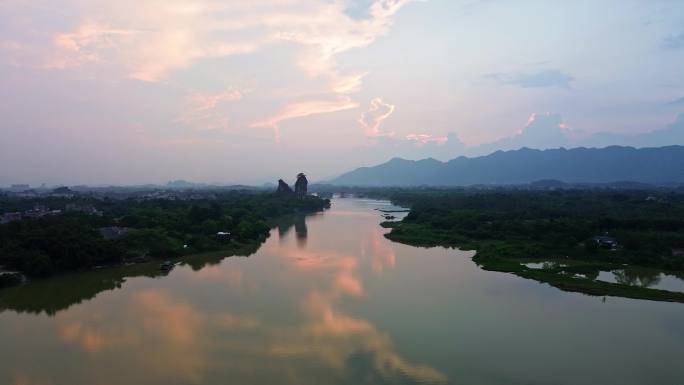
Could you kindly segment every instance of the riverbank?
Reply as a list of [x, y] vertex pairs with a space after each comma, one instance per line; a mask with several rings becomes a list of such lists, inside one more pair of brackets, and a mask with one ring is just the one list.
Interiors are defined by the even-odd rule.
[[[297, 218], [329, 209], [329, 200], [311, 196], [304, 199], [291, 199], [270, 194], [232, 193], [210, 201], [171, 203], [161, 201], [140, 203], [126, 202], [117, 203], [116, 210], [125, 213], [123, 217], [102, 217], [72, 216], [43, 218], [0, 226], [0, 239], [6, 241], [0, 251], [0, 258], [15, 271], [12, 275], [3, 275], [0, 284], [1, 289], [65, 274], [124, 268], [133, 265], [153, 265], [157, 273], [161, 273], [159, 264], [163, 261], [196, 260], [195, 256], [211, 254], [232, 255], [236, 253], [255, 252], [267, 238], [272, 227], [283, 226], [286, 221], [295, 223]], [[146, 227], [130, 228], [125, 236], [115, 239], [104, 239], [93, 229], [100, 224], [123, 221], [135, 223]], [[226, 227], [235, 231], [219, 233], [228, 235], [225, 239], [210, 235]], [[79, 248], [81, 244], [89, 247]]]
[[[660, 301], [684, 302], [684, 258], [679, 250], [684, 243], [682, 213], [684, 209], [684, 197], [680, 194], [655, 197], [641, 191], [559, 191], [555, 192], [533, 191], [453, 191], [449, 192], [406, 192], [392, 198], [394, 202], [411, 207], [410, 213], [400, 222], [385, 222], [381, 225], [392, 230], [385, 236], [392, 241], [423, 247], [443, 246], [476, 251], [473, 261], [484, 270], [504, 272], [545, 283], [563, 290], [577, 292], [595, 296], [612, 296]], [[662, 273], [682, 281], [682, 290], [667, 290], [655, 285]], [[625, 273], [630, 274], [647, 274], [641, 279], [625, 279], [609, 282], [599, 279], [599, 274]], [[526, 265], [532, 262], [544, 264], [544, 268], [532, 268]]]
[[[611, 296], [647, 300], [675, 302], [684, 303], [684, 293], [594, 280], [584, 277], [603, 271], [610, 271], [625, 267], [621, 264], [595, 262], [565, 258], [525, 259], [500, 257], [499, 251], [517, 247], [504, 241], [490, 241], [486, 242], [464, 239], [455, 241], [453, 236], [432, 231], [428, 228], [413, 224], [407, 224], [400, 222], [383, 222], [382, 226], [393, 230], [385, 236], [392, 241], [418, 247], [434, 247], [438, 246], [468, 250], [477, 250], [473, 260], [483, 270], [511, 273], [523, 278], [532, 279], [552, 286], [565, 291], [576, 292], [594, 296]], [[552, 268], [538, 269], [529, 268], [524, 264], [529, 262], [548, 263]], [[524, 253], [524, 246], [519, 245], [518, 253]], [[631, 266], [636, 269], [641, 266]]]
[[[0, 265], [8, 270], [20, 272], [29, 278], [41, 278], [71, 272], [156, 260], [164, 260], [176, 257], [231, 248], [233, 244], [249, 244], [264, 241], [270, 230], [272, 223], [283, 217], [321, 211], [329, 208], [329, 200], [311, 196], [299, 198], [293, 195], [284, 196], [268, 193], [230, 191], [195, 199], [175, 200], [133, 198], [122, 201], [99, 201], [86, 197], [75, 200], [82, 205], [97, 206], [98, 215], [91, 215], [79, 211], [58, 215], [14, 221], [0, 226]], [[48, 202], [41, 197], [25, 202], [7, 201], [5, 205], [32, 204], [45, 206]], [[69, 207], [77, 203], [61, 203]]]
[[[225, 244], [219, 249], [181, 255], [164, 259], [150, 258], [139, 258], [121, 263], [66, 272], [48, 277], [26, 279], [18, 284], [0, 289], [0, 310], [10, 309], [16, 312], [53, 315], [74, 305], [92, 299], [102, 292], [119, 288], [130, 278], [141, 277], [155, 278], [167, 275], [173, 268], [166, 270], [160, 268], [160, 262], [167, 260], [174, 266], [188, 266], [194, 271], [198, 271], [206, 267], [220, 264], [223, 259], [233, 257], [247, 257], [257, 252], [262, 245], [269, 239], [269, 234], [245, 242], [231, 241]], [[326, 209], [311, 211], [309, 210], [286, 214], [267, 220], [268, 229], [284, 232], [291, 228], [295, 228], [299, 236], [306, 217], [323, 213]], [[75, 280], [79, 285], [64, 284]]]
[[[298, 383], [321, 383], [321, 377], [334, 384], [393, 383], [420, 384], [465, 383], [503, 385], [513, 383], [554, 383], [561, 373], [565, 383], [640, 384], [668, 385], [677, 383], [684, 371], [676, 362], [684, 350], [679, 338], [684, 330], [684, 307], [673, 303], [602, 298], [566, 294], [550, 286], [480, 269], [470, 259], [473, 253], [439, 248], [419, 248], [395, 244], [382, 236], [385, 231], [377, 225], [383, 219], [377, 208], [391, 208], [386, 202], [339, 198], [325, 214], [309, 216], [297, 227], [296, 220], [271, 229], [271, 237], [251, 256], [222, 258], [230, 253], [211, 253], [183, 257], [171, 272], [162, 278], [158, 262], [56, 276], [0, 292], [0, 355], [0, 383], [13, 384], [15, 372], [31, 373], [36, 382], [48, 378], [59, 384], [95, 384], [104, 374], [130, 384], [200, 383], [218, 385], [230, 378], [239, 383], [279, 383], [294, 372]], [[658, 346], [646, 355], [633, 354], [645, 346]], [[535, 370], [523, 369], [531, 362], [546, 362]]]
[[[43, 313], [53, 315], [72, 306], [92, 299], [102, 292], [121, 288], [128, 279], [139, 277], [157, 278], [167, 275], [170, 271], [160, 269], [160, 260], [150, 259], [90, 269], [65, 273], [42, 278], [29, 279], [17, 285], [0, 289], [0, 310], [11, 310], [22, 313], [38, 314]], [[168, 259], [175, 266], [188, 266], [194, 271], [198, 271], [208, 266], [217, 265], [226, 258], [237, 257], [248, 257], [255, 253], [269, 237], [246, 243], [240, 243], [234, 242], [219, 250], [185, 255]], [[78, 282], [77, 286], [68, 282]]]

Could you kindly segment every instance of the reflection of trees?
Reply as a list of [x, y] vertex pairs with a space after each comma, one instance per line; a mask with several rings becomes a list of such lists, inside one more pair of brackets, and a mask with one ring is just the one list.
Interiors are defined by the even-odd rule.
[[544, 270], [550, 270], [558, 268], [561, 265], [557, 262], [553, 261], [546, 261], [542, 263], [541, 269]]
[[[157, 277], [165, 274], [158, 269], [158, 261], [148, 263], [102, 269], [80, 273], [76, 273], [32, 281], [24, 285], [0, 290], [0, 310], [13, 310], [18, 312], [37, 313], [44, 312], [49, 315], [53, 315], [74, 305], [91, 299], [101, 292], [121, 288], [128, 277]], [[181, 263], [189, 265], [195, 272], [207, 266], [216, 265], [229, 256], [248, 256], [255, 253], [262, 244], [254, 242], [249, 244], [241, 245], [234, 245], [228, 250], [185, 257]], [[299, 246], [305, 246], [307, 237], [306, 214], [284, 217], [276, 226], [279, 232], [281, 239], [294, 227]]]
[[280, 240], [284, 239], [289, 232], [293, 226], [293, 225], [290, 219], [288, 217], [288, 220], [282, 220], [277, 223], [277, 227]]
[[251, 243], [236, 247], [230, 250], [216, 252], [196, 255], [185, 258], [182, 262], [183, 265], [189, 265], [195, 272], [209, 266], [214, 266], [219, 264], [225, 258], [233, 256], [242, 256], [247, 257], [257, 252], [261, 245], [258, 243]]
[[[374, 222], [372, 236], [364, 241], [362, 256], [291, 243], [283, 244], [272, 238], [264, 247], [266, 252], [284, 259], [295, 270], [304, 290], [293, 290], [290, 280], [268, 279], [275, 284], [287, 282], [285, 286], [270, 288], [283, 293], [278, 299], [278, 312], [298, 315], [293, 318], [273, 316], [273, 293], [265, 291], [239, 299], [250, 304], [228, 311], [229, 299], [221, 303], [218, 295], [205, 303], [207, 291], [201, 290], [202, 300], [194, 301], [186, 299], [188, 284], [174, 290], [175, 285], [165, 288], [135, 287], [117, 295], [116, 302], [101, 298], [60, 313], [54, 318], [61, 342], [81, 347], [85, 353], [91, 353], [89, 365], [80, 369], [86, 377], [109, 377], [117, 371], [123, 382], [136, 383], [152, 380], [161, 383], [219, 383], [230, 376], [237, 383], [275, 383], [304, 385], [332, 384], [426, 384], [447, 383], [447, 376], [430, 366], [414, 362], [400, 355], [393, 343], [391, 336], [368, 320], [343, 310], [342, 301], [365, 296], [359, 266], [372, 255], [374, 271], [393, 266], [396, 257]], [[129, 276], [159, 276], [158, 263], [151, 263], [62, 277], [49, 281], [37, 281], [18, 289], [10, 302], [0, 293], [1, 307], [17, 310], [53, 314], [75, 303], [92, 298], [99, 292], [120, 287]], [[229, 281], [231, 272], [226, 264], [217, 265], [226, 256], [225, 252], [189, 257], [182, 261], [198, 273], [186, 268], [177, 270], [175, 274], [183, 283], [183, 274], [194, 279], [191, 283], [199, 288], [223, 288]], [[277, 229], [286, 233], [294, 227], [297, 238], [307, 236], [305, 217], [300, 217]], [[246, 254], [256, 251], [258, 245], [242, 250]], [[279, 278], [283, 270], [268, 269]], [[217, 286], [202, 286], [213, 279]]]
[[127, 277], [160, 275], [161, 273], [157, 266], [153, 268], [150, 264], [104, 269], [83, 273], [77, 273], [32, 281], [24, 285], [10, 288], [0, 291], [0, 310], [12, 310], [17, 312], [38, 313], [44, 312], [51, 316], [74, 305], [91, 299], [101, 292], [121, 288]]
[[297, 216], [294, 223], [295, 230], [298, 246], [302, 247], [306, 245], [307, 234], [307, 230], [306, 221], [304, 216]]
[[587, 278], [593, 281], [597, 280], [599, 276], [600, 272], [598, 269], [587, 269], [587, 270], [582, 272]]
[[649, 287], [656, 285], [661, 281], [660, 271], [634, 269], [625, 269], [613, 271], [616, 281], [621, 284], [634, 286]]
[[307, 215], [302, 214], [300, 215], [295, 215], [286, 217], [281, 219], [277, 224], [277, 228], [280, 240], [284, 240], [292, 228], [294, 228], [298, 245], [301, 247], [305, 247], [308, 234], [308, 230], [306, 222]]
[[[121, 288], [127, 278], [138, 277], [157, 277], [165, 274], [159, 268], [159, 262], [154, 262], [102, 269], [80, 273], [75, 273], [31, 281], [23, 285], [0, 290], [0, 310], [14, 310], [12, 311], [38, 314], [44, 312], [51, 316], [76, 304], [93, 299], [98, 294], [102, 292]], [[180, 264], [186, 264], [196, 271], [208, 266], [217, 264], [224, 258], [237, 255], [244, 256], [250, 255], [257, 251], [260, 245], [256, 243], [237, 247], [233, 250], [186, 257]]]

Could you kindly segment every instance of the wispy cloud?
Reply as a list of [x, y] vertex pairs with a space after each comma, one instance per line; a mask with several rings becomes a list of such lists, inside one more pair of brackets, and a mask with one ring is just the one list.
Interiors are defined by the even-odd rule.
[[352, 49], [366, 47], [375, 41], [377, 37], [386, 33], [391, 25], [393, 16], [397, 11], [412, 0], [377, 0], [367, 5], [368, 18], [356, 19], [348, 15], [345, 1], [336, 1], [327, 3], [319, 7], [316, 11], [309, 15], [299, 15], [293, 18], [284, 17], [277, 20], [279, 28], [275, 32], [273, 36], [277, 39], [294, 42], [302, 45], [305, 49], [298, 63], [311, 77], [324, 76], [334, 78], [338, 76], [334, 59], [336, 55]]
[[668, 49], [680, 49], [684, 48], [684, 32], [682, 32], [682, 33], [664, 38], [661, 44], [663, 48]]
[[573, 77], [557, 69], [550, 69], [536, 72], [526, 73], [496, 73], [484, 75], [484, 77], [494, 80], [502, 84], [512, 85], [527, 88], [559, 87], [569, 89], [570, 87], [570, 83], [575, 80]]
[[287, 105], [283, 108], [275, 115], [264, 120], [252, 123], [251, 126], [257, 128], [264, 127], [273, 129], [276, 141], [278, 142], [280, 138], [280, 131], [279, 124], [284, 121], [292, 119], [304, 117], [319, 114], [336, 112], [350, 109], [357, 108], [358, 104], [346, 96], [340, 96], [333, 100], [315, 100], [292, 103]]
[[[191, 95], [181, 102], [183, 110], [168, 119], [194, 130], [221, 130], [232, 126], [273, 128], [277, 139], [280, 135], [280, 122], [316, 114], [330, 113], [359, 107], [352, 95], [362, 91], [363, 80], [370, 73], [362, 68], [347, 69], [337, 63], [337, 56], [351, 50], [365, 48], [390, 31], [395, 14], [412, 0], [365, 0], [356, 2], [354, 12], [350, 12], [348, 0], [254, 0], [247, 2], [221, 2], [214, 0], [167, 0], [100, 2], [85, 0], [71, 0], [58, 9], [49, 0], [36, 0], [35, 5], [17, 0], [1, 6], [13, 11], [4, 19], [0, 13], [0, 22], [11, 19], [12, 25], [0, 40], [0, 61], [18, 67], [56, 71], [69, 70], [70, 74], [81, 78], [117, 80], [126, 78], [188, 89]], [[272, 111], [264, 111], [261, 119], [255, 119], [250, 113], [236, 114], [238, 120], [229, 122], [224, 103], [240, 100], [243, 94], [234, 90], [213, 94], [206, 93], [207, 86], [188, 76], [194, 68], [221, 60], [231, 65], [230, 59], [251, 54], [256, 63], [269, 63], [284, 51], [285, 65], [269, 68], [269, 77], [285, 79], [279, 89], [269, 88], [270, 84], [257, 76], [253, 79], [236, 74], [220, 75], [217, 85], [250, 83], [257, 94], [278, 106]], [[55, 22], [51, 25], [46, 25], [33, 15], [38, 6]], [[301, 81], [302, 74], [311, 81]]]
[[392, 132], [382, 132], [380, 129], [382, 122], [388, 118], [395, 110], [395, 106], [384, 102], [381, 98], [375, 98], [371, 100], [369, 109], [361, 114], [358, 121], [364, 129], [366, 136], [370, 137], [391, 136], [395, 134]]
[[122, 43], [123, 39], [132, 37], [140, 31], [125, 29], [117, 29], [105, 24], [101, 24], [88, 21], [81, 24], [74, 31], [66, 33], [60, 33], [54, 36], [54, 43], [57, 48], [58, 52], [45, 66], [47, 68], [55, 68], [60, 69], [79, 66], [89, 62], [96, 62], [102, 60], [101, 52], [105, 50], [115, 49]]
[[673, 106], [675, 106], [684, 105], [684, 97], [680, 97], [682, 98], [676, 99], [666, 103], [666, 105]]
[[216, 130], [228, 128], [228, 117], [226, 113], [218, 108], [223, 103], [237, 101], [243, 98], [243, 92], [235, 89], [230, 89], [221, 93], [211, 94], [193, 93], [187, 97], [185, 111], [178, 117], [177, 121], [195, 130]]
[[[177, 0], [140, 2], [132, 0], [122, 0], [115, 3], [95, 3], [85, 0], [74, 0], [66, 5], [59, 17], [71, 12], [78, 19], [67, 21], [73, 26], [55, 34], [47, 44], [30, 39], [20, 39], [25, 45], [27, 40], [31, 40], [32, 49], [43, 50], [45, 54], [33, 59], [44, 63], [26, 63], [37, 67], [56, 68], [70, 68], [96, 62], [121, 67], [131, 78], [151, 82], [163, 81], [175, 70], [186, 68], [203, 59], [253, 53], [280, 42], [294, 43], [300, 48], [296, 64], [312, 77], [324, 76], [334, 85], [355, 77], [358, 84], [362, 77], [358, 73], [345, 74], [336, 67], [335, 56], [352, 49], [366, 47], [389, 30], [394, 14], [412, 0], [374, 0], [358, 4], [368, 16], [360, 19], [352, 17], [346, 12], [346, 1], [288, 0], [256, 0], [248, 2], [217, 2], [213, 0]], [[29, 15], [35, 6], [19, 3], [7, 5], [17, 12], [23, 7]], [[27, 25], [26, 31], [44, 28], [39, 25]], [[344, 93], [350, 93], [352, 89], [343, 89]]]
[[330, 85], [331, 91], [335, 93], [342, 94], [348, 94], [357, 92], [361, 89], [362, 83], [363, 78], [369, 73], [366, 72], [342, 76], [336, 76], [331, 80]]
[[430, 143], [443, 144], [448, 141], [448, 136], [437, 136], [429, 134], [409, 134], [405, 136], [406, 140], [413, 142], [419, 145], [424, 145]]

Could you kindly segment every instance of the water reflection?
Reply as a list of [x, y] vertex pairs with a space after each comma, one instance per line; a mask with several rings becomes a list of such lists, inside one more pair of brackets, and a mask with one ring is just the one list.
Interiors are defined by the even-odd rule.
[[445, 375], [430, 366], [411, 363], [397, 354], [390, 337], [380, 331], [371, 323], [366, 320], [349, 316], [335, 307], [339, 294], [334, 288], [327, 292], [312, 291], [303, 303], [303, 308], [310, 319], [298, 332], [286, 340], [277, 342], [271, 346], [271, 352], [284, 357], [302, 359], [315, 362], [319, 361], [329, 367], [341, 371], [343, 383], [365, 384], [390, 383], [444, 383], [447, 379]]
[[277, 225], [279, 239], [286, 239], [288, 234], [292, 228], [294, 228], [298, 245], [301, 249], [305, 247], [308, 233], [307, 224], [306, 225], [307, 218], [315, 217], [321, 214], [302, 214], [290, 216], [281, 219]]
[[660, 272], [662, 271], [643, 268], [631, 268], [627, 269], [620, 269], [609, 271], [603, 271], [597, 272], [593, 278], [597, 280], [612, 283], [616, 283], [633, 286], [671, 291], [676, 292], [684, 292], [684, 278], [680, 273], [679, 275], [674, 272]]
[[[32, 281], [24, 285], [0, 290], [0, 310], [10, 310], [37, 314], [42, 313], [53, 316], [60, 311], [68, 309], [72, 306], [94, 298], [101, 292], [120, 289], [127, 279], [138, 277], [158, 278], [167, 275], [168, 272], [160, 271], [158, 262], [151, 262], [96, 270], [85, 273], [68, 274], [51, 278]], [[242, 246], [230, 252], [219, 252], [193, 256], [184, 259], [179, 264], [189, 266], [194, 271], [201, 271], [208, 266], [216, 266], [225, 258], [231, 256], [248, 256], [256, 252], [259, 246], [254, 244]]]
[[372, 271], [377, 274], [382, 274], [386, 269], [390, 269], [394, 267], [396, 263], [396, 254], [393, 247], [388, 243], [384, 237], [384, 231], [379, 229], [375, 229], [368, 232], [369, 236], [363, 239], [361, 255], [365, 257], [370, 255], [372, 259]]
[[[300, 234], [297, 230], [297, 247], [291, 247], [285, 238], [287, 234], [279, 231], [280, 240], [275, 250], [275, 244], [264, 245], [264, 252], [276, 254], [291, 268], [308, 275], [314, 274], [331, 277], [323, 282], [328, 284], [308, 290], [300, 306], [307, 318], [295, 332], [286, 334], [287, 338], [274, 341], [269, 348], [270, 353], [278, 357], [315, 362], [334, 368], [342, 374], [341, 383], [367, 384], [390, 383], [445, 383], [447, 379], [443, 373], [429, 366], [409, 362], [396, 353], [390, 337], [380, 331], [368, 320], [347, 314], [338, 306], [345, 297], [360, 297], [364, 295], [364, 288], [359, 272], [360, 257], [356, 255], [341, 253], [336, 249], [316, 247], [312, 249], [302, 248], [298, 238]], [[373, 271], [381, 273], [384, 269], [393, 267], [395, 262], [394, 252], [382, 235], [382, 229], [373, 227], [368, 233], [371, 239], [361, 238], [361, 258], [368, 257], [372, 258]], [[332, 215], [350, 216], [355, 213], [341, 210]], [[365, 216], [365, 212], [356, 214]]]
[[593, 267], [573, 266], [556, 261], [543, 261], [541, 262], [532, 262], [520, 263], [525, 267], [535, 270], [545, 270], [554, 271], [559, 274], [570, 275], [577, 278], [600, 281], [638, 287], [665, 290], [676, 292], [684, 292], [684, 274], [671, 271], [664, 271], [646, 268], [633, 267], [613, 270], [609, 271], [601, 271], [600, 268]]
[[[684, 309], [681, 305], [614, 299], [601, 303], [599, 299], [562, 291], [506, 274], [481, 271], [469, 258], [473, 254], [440, 248], [424, 249], [390, 243], [378, 223], [383, 220], [370, 201], [336, 200], [328, 213], [278, 224], [267, 241], [250, 258], [223, 258], [225, 254], [194, 257], [171, 271], [167, 277], [159, 277], [156, 266], [129, 266], [125, 272], [103, 271], [62, 278], [3, 297], [0, 318], [0, 384], [152, 384], [360, 384], [474, 384], [549, 383], [565, 385], [580, 383], [623, 384], [675, 384], [684, 374], [678, 359], [684, 352]], [[654, 347], [646, 357], [633, 354], [647, 344]]]
[[[59, 359], [49, 351], [62, 350], [76, 369], [62, 372], [19, 358], [0, 363], [0, 383], [33, 384], [109, 383], [102, 378], [118, 378], [127, 383], [177, 383], [188, 384], [223, 383], [228, 377], [244, 384], [320, 384], [322, 379], [331, 384], [424, 383], [447, 383], [446, 375], [429, 365], [412, 362], [398, 354], [391, 337], [366, 318], [343, 311], [344, 300], [363, 298], [366, 294], [360, 269], [368, 263], [375, 275], [395, 267], [396, 257], [383, 232], [364, 210], [340, 210], [339, 215], [350, 223], [360, 222], [372, 225], [353, 235], [353, 243], [330, 232], [309, 245], [307, 220], [314, 222], [322, 218], [297, 216], [278, 224], [273, 235], [253, 258], [225, 260], [222, 254], [192, 257], [161, 278], [157, 264], [138, 265], [59, 277], [12, 289], [1, 296], [3, 309], [36, 314], [45, 313], [51, 317], [31, 317], [36, 323], [12, 335], [0, 334], [3, 348], [28, 342], [26, 349], [40, 359]], [[15, 326], [19, 325], [18, 313], [3, 312], [0, 320]]]
[[307, 228], [304, 216], [298, 216], [295, 221], [294, 224], [297, 241], [299, 247], [302, 248], [306, 246], [307, 232]]
[[[80, 348], [91, 360], [101, 360], [112, 354], [130, 368], [139, 368], [141, 377], [138, 381], [148, 377], [151, 383], [181, 378], [188, 383], [202, 383], [206, 372], [214, 363], [210, 355], [216, 342], [208, 331], [226, 333], [244, 333], [259, 327], [259, 321], [254, 316], [233, 313], [225, 310], [215, 311], [202, 310], [179, 298], [174, 293], [162, 289], [150, 288], [137, 291], [128, 296], [121, 306], [94, 309], [90, 306], [59, 314], [56, 318], [58, 338], [61, 342]], [[87, 377], [97, 378], [97, 373], [82, 373]]]
[[660, 283], [660, 272], [654, 271], [631, 269], [626, 269], [624, 270], [618, 270], [613, 272], [618, 283], [628, 285], [644, 287], [650, 287]]

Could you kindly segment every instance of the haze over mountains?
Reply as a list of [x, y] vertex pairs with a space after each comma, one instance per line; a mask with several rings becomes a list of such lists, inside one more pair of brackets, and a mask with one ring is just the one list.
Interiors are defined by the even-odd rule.
[[426, 137], [413, 137], [408, 140], [390, 137], [378, 138], [376, 152], [386, 155], [387, 158], [396, 157], [411, 159], [433, 158], [445, 161], [462, 155], [469, 156], [477, 156], [486, 155], [499, 150], [516, 150], [525, 147], [539, 149], [589, 147], [605, 147], [614, 145], [638, 147], [656, 147], [672, 145], [684, 145], [684, 112], [677, 115], [673, 122], [658, 129], [646, 132], [631, 134], [618, 133], [606, 131], [602, 132], [588, 133], [579, 128], [569, 127], [564, 121], [562, 115], [555, 113], [535, 113], [530, 116], [528, 122], [518, 133], [495, 141], [474, 146], [467, 146], [461, 142], [457, 133], [452, 133], [442, 138]]
[[481, 184], [522, 184], [549, 179], [572, 183], [593, 183], [634, 182], [654, 184], [677, 183], [684, 183], [684, 146], [672, 146], [636, 149], [632, 147], [611, 146], [603, 148], [583, 148], [538, 150], [526, 148], [510, 151], [498, 151], [486, 156], [469, 158], [462, 156], [446, 162], [442, 162], [431, 158], [415, 161], [396, 158], [374, 167], [362, 167], [333, 179], [330, 183], [339, 185], [362, 186], [413, 186], [422, 185], [445, 186], [463, 186]]

